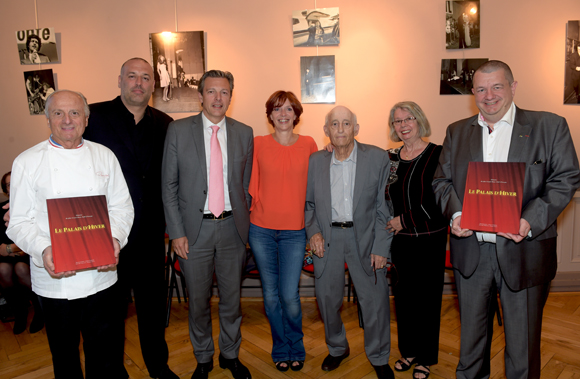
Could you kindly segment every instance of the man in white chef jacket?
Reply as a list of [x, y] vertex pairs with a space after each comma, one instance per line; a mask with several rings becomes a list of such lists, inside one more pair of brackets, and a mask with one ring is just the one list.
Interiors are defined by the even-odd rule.
[[48, 125], [52, 133], [49, 139], [40, 143], [20, 154], [13, 163], [10, 220], [7, 233], [14, 242], [31, 256], [32, 289], [39, 297], [46, 321], [46, 330], [53, 360], [55, 378], [83, 378], [79, 350], [80, 337], [82, 333], [86, 377], [128, 378], [123, 362], [124, 336], [123, 332], [124, 324], [121, 293], [117, 289], [116, 264], [96, 268], [55, 274], [53, 260], [46, 201], [48, 199], [101, 195], [106, 195], [115, 255], [118, 261], [121, 246], [125, 246], [133, 222], [134, 212], [128, 189], [119, 164], [114, 154], [107, 147], [82, 139], [88, 121], [89, 109], [83, 94], [66, 90], [58, 90], [48, 97], [45, 111]]

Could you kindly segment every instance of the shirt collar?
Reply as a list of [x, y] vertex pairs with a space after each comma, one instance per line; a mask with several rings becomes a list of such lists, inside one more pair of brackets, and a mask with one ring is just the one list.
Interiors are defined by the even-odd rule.
[[[494, 124], [497, 125], [502, 122], [504, 122], [508, 124], [513, 127], [515, 119], [515, 104], [512, 100], [512, 103], [510, 107], [504, 116], [499, 121]], [[478, 115], [478, 124], [483, 128], [487, 128], [491, 131], [488, 124], [483, 116], [480, 111]]]
[[[65, 149], [62, 145], [57, 143], [52, 137], [52, 133], [49, 138], [49, 142], [53, 147], [61, 149]], [[84, 144], [84, 138], [81, 138], [81, 142], [80, 143], [76, 148], [76, 149], [81, 148]]]
[[345, 162], [351, 161], [352, 163], [356, 164], [357, 160], [357, 143], [355, 139], [354, 143], [354, 147], [351, 153], [348, 158], [341, 162], [335, 158], [335, 154], [333, 151], [332, 156], [332, 164], [341, 164]]
[[224, 118], [219, 122], [218, 123], [214, 123], [207, 118], [203, 112], [201, 112], [202, 117], [203, 125], [205, 129], [209, 129], [211, 132], [211, 126], [216, 125], [220, 127], [220, 130], [224, 130], [225, 132], [226, 122], [225, 123], [226, 118], [224, 115]]
[[[115, 103], [121, 113], [122, 112], [124, 115], [124, 117], [131, 118], [134, 123], [135, 117], [128, 109], [122, 101], [121, 97], [117, 96], [113, 101]], [[147, 104], [144, 114], [143, 118], [141, 121], [146, 118], [151, 118], [152, 114], [151, 107]]]

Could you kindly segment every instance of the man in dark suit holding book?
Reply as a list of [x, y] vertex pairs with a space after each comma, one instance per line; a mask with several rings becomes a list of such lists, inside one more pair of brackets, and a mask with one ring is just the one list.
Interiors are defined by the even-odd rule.
[[[513, 102], [517, 84], [508, 65], [500, 61], [488, 61], [475, 72], [472, 89], [480, 114], [448, 126], [439, 165], [433, 184], [436, 198], [446, 216], [452, 220], [450, 244], [461, 315], [461, 349], [456, 378], [478, 378], [489, 377], [489, 361], [484, 361], [485, 352], [489, 347], [487, 318], [492, 286], [497, 285], [500, 295], [506, 335], [505, 366], [507, 378], [540, 378], [540, 346], [542, 313], [548, 294], [550, 282], [555, 276], [557, 267], [556, 246], [556, 219], [568, 204], [580, 183], [580, 174], [577, 156], [566, 120], [552, 113], [521, 110]], [[469, 161], [488, 162], [525, 162], [526, 168], [519, 233], [481, 233], [461, 228], [461, 215]]]

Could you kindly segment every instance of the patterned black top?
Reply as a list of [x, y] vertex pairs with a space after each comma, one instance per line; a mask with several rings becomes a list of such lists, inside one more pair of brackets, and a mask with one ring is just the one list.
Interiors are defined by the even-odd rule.
[[436, 204], [432, 186], [433, 177], [438, 164], [440, 154], [442, 150], [442, 146], [429, 143], [422, 153], [412, 160], [405, 160], [401, 158], [400, 153], [401, 147], [389, 150], [389, 156], [392, 163], [389, 181], [385, 190], [386, 199], [392, 201], [392, 210], [395, 217], [400, 215], [403, 228], [398, 234], [414, 236], [428, 235], [434, 232], [439, 231], [448, 227], [448, 223], [442, 214], [440, 207]]

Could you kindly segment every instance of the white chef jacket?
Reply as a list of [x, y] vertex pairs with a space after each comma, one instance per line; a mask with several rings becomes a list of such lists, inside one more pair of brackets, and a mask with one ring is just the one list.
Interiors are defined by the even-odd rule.
[[31, 256], [31, 275], [33, 291], [43, 297], [72, 300], [89, 296], [112, 286], [117, 280], [117, 269], [100, 272], [95, 269], [82, 270], [69, 277], [64, 277], [57, 279], [50, 276], [43, 265], [42, 252], [51, 244], [46, 199], [101, 195], [106, 195], [112, 235], [117, 239], [122, 247], [126, 244], [134, 219], [134, 210], [129, 191], [117, 159], [112, 151], [102, 145], [85, 140], [81, 147], [74, 149], [64, 149], [54, 146], [47, 140], [42, 142], [20, 154], [14, 161], [11, 175], [10, 218], [7, 234], [22, 250]]

